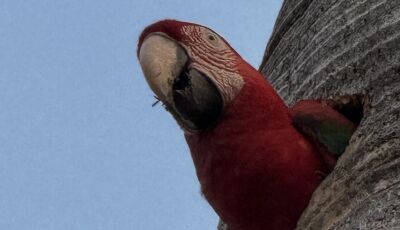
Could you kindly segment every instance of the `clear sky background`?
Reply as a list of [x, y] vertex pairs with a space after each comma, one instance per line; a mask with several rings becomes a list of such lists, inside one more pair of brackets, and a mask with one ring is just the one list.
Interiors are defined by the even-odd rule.
[[215, 230], [218, 218], [200, 194], [199, 186], [189, 152], [181, 132], [170, 115], [159, 106], [152, 108], [153, 96], [145, 82], [135, 55], [137, 38], [145, 26], [160, 19], [169, 18], [190, 21], [208, 26], [223, 36], [250, 63], [257, 68], [261, 61], [263, 53], [281, 4], [281, 0], [234, 1], [230, 0], [210, 1], [106, 0], [2, 0], [0, 6], [0, 229], [9, 230], [160, 230]]

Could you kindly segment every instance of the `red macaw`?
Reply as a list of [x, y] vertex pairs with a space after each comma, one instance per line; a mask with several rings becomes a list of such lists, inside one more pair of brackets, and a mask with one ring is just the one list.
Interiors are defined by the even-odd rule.
[[292, 108], [288, 108], [282, 100], [262, 75], [244, 60], [224, 39], [211, 29], [197, 24], [172, 20], [163, 20], [148, 26], [139, 37], [137, 55], [146, 79], [150, 87], [183, 129], [186, 140], [189, 146], [203, 194], [222, 220], [227, 223], [231, 230], [278, 230], [294, 229], [301, 214], [308, 204], [312, 194], [323, 179], [321, 175], [328, 174], [334, 166], [337, 156], [343, 152], [355, 128], [353, 123], [335, 110], [320, 101], [307, 100], [299, 102]]

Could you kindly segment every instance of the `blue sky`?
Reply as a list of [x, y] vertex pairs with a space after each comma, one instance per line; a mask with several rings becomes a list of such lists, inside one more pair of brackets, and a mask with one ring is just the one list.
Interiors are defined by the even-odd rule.
[[90, 230], [128, 229], [147, 230], [196, 230], [215, 229], [218, 218], [200, 194], [198, 183], [188, 149], [184, 141], [182, 133], [170, 115], [159, 106], [152, 108], [153, 96], [145, 82], [135, 55], [137, 38], [145, 26], [160, 19], [169, 18], [190, 21], [209, 26], [227, 39], [236, 50], [254, 66], [258, 67], [282, 0], [260, 1], [207, 1], [103, 0], [3, 0], [0, 7], [0, 229], [15, 230], [71, 230], [75, 229]]

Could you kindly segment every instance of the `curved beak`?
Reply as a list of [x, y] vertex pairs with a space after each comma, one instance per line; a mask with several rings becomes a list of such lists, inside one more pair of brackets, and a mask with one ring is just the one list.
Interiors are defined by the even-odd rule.
[[146, 38], [140, 48], [139, 59], [145, 77], [150, 87], [160, 100], [164, 102], [172, 102], [172, 88], [175, 78], [177, 77], [188, 60], [185, 50], [178, 44], [164, 35], [155, 33]]
[[150, 87], [159, 99], [163, 102], [167, 109], [174, 117], [182, 128], [186, 131], [193, 132], [207, 128], [214, 124], [221, 114], [223, 107], [223, 100], [217, 88], [207, 76], [190, 65], [191, 61], [184, 48], [177, 42], [163, 34], [157, 33], [153, 33], [146, 38], [140, 47], [139, 60], [146, 79]]

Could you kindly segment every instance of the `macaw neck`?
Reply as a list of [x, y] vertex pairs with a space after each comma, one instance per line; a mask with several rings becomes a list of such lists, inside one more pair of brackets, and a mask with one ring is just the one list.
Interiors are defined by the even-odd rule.
[[233, 101], [227, 107], [221, 123], [230, 123], [231, 126], [234, 123], [239, 122], [236, 127], [240, 128], [241, 124], [245, 125], [244, 129], [248, 130], [248, 125], [256, 125], [259, 129], [261, 125], [264, 128], [275, 129], [284, 126], [291, 125], [290, 111], [283, 101], [269, 83], [264, 78], [260, 73], [253, 68], [248, 68], [246, 72], [242, 72], [241, 75], [244, 76], [245, 83], [242, 89]]

